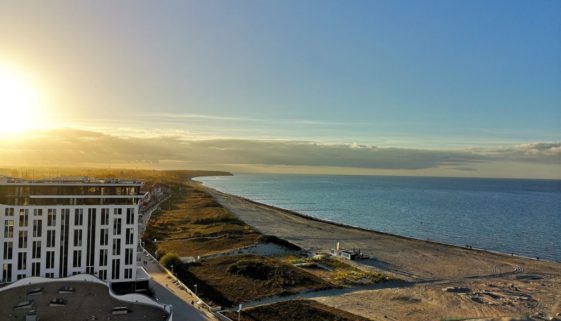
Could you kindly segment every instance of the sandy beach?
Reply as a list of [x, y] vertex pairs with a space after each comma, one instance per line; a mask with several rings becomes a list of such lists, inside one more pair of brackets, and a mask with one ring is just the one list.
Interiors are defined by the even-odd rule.
[[[263, 233], [278, 236], [311, 251], [328, 251], [336, 246], [338, 240], [343, 248], [358, 248], [372, 258], [356, 263], [362, 268], [393, 273], [400, 278], [409, 282], [408, 286], [391, 289], [360, 291], [342, 296], [321, 298], [317, 301], [372, 319], [382, 318], [400, 320], [407, 314], [414, 320], [434, 320], [436, 316], [466, 316], [470, 318], [511, 318], [530, 315], [537, 320], [550, 320], [561, 312], [561, 263], [514, 256], [414, 239], [327, 222], [289, 211], [273, 207], [205, 187], [208, 192], [221, 204], [245, 222]], [[464, 289], [457, 293], [454, 288]]]

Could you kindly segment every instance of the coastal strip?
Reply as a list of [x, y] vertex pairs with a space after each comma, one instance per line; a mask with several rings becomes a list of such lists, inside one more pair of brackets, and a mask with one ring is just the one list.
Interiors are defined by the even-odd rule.
[[370, 256], [371, 260], [360, 260], [362, 264], [381, 271], [394, 273], [412, 280], [421, 281], [429, 281], [454, 278], [496, 276], [505, 274], [526, 272], [531, 273], [559, 274], [561, 270], [561, 263], [532, 259], [479, 249], [466, 248], [448, 244], [411, 238], [320, 219], [296, 212], [261, 203], [250, 199], [225, 193], [209, 187], [197, 181], [191, 181], [189, 182], [203, 188], [209, 193], [223, 206], [228, 209], [240, 219], [265, 234], [275, 235], [310, 250], [327, 251], [336, 246], [338, 240], [345, 248], [357, 248]]

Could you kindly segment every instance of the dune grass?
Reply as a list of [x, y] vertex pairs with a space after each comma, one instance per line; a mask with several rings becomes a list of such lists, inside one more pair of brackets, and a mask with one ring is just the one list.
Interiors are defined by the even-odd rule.
[[200, 294], [207, 300], [215, 305], [224, 306], [232, 306], [238, 303], [251, 301], [268, 296], [295, 294], [299, 292], [331, 288], [331, 284], [309, 273], [274, 258], [251, 255], [239, 255], [214, 258], [191, 264], [186, 265], [178, 274], [181, 280], [192, 287], [196, 282]]
[[280, 257], [280, 259], [291, 264], [297, 264], [302, 268], [311, 273], [329, 282], [339, 286], [350, 286], [365, 285], [398, 280], [398, 279], [388, 274], [384, 273], [366, 271], [359, 269], [339, 260], [326, 256], [316, 258], [300, 257], [292, 255]]
[[[248, 225], [238, 219], [226, 209], [216, 202], [208, 193], [194, 185], [172, 188], [173, 194], [171, 200], [165, 204], [163, 210], [153, 214], [145, 232], [143, 239], [147, 248], [152, 251], [161, 250], [167, 253], [172, 252], [182, 257], [191, 256], [207, 255], [254, 244], [259, 241], [261, 235]], [[157, 240], [155, 245], [153, 239]]]

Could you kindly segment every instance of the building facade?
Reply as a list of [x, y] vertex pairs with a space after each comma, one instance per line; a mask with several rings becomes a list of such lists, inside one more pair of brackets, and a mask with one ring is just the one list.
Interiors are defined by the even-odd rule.
[[142, 181], [96, 180], [92, 178], [40, 180], [32, 181], [0, 177], [0, 265], [2, 269], [0, 283], [9, 283], [26, 277], [35, 276], [58, 278], [79, 274], [92, 274], [107, 282], [125, 282], [135, 280], [137, 267], [138, 223], [139, 205], [144, 196], [141, 192]]

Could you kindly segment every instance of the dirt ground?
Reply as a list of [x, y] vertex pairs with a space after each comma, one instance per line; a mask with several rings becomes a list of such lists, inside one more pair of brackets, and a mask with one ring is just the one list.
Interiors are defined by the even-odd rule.
[[561, 278], [552, 276], [541, 278], [535, 275], [520, 274], [503, 278], [487, 278], [483, 280], [468, 280], [460, 282], [424, 284], [415, 285], [408, 287], [356, 292], [334, 297], [324, 297], [316, 300], [330, 306], [376, 320], [403, 320], [404, 318], [412, 320], [433, 320], [496, 319], [525, 319], [529, 317], [533, 320], [549, 320], [560, 313], [561, 294], [560, 290]]
[[[278, 303], [267, 306], [249, 309], [242, 311], [240, 321], [286, 321], [290, 320], [321, 321], [367, 321], [368, 319], [354, 315], [350, 313], [333, 308], [311, 300], [297, 300]], [[225, 314], [233, 320], [237, 320], [239, 315], [235, 312], [229, 312]]]

